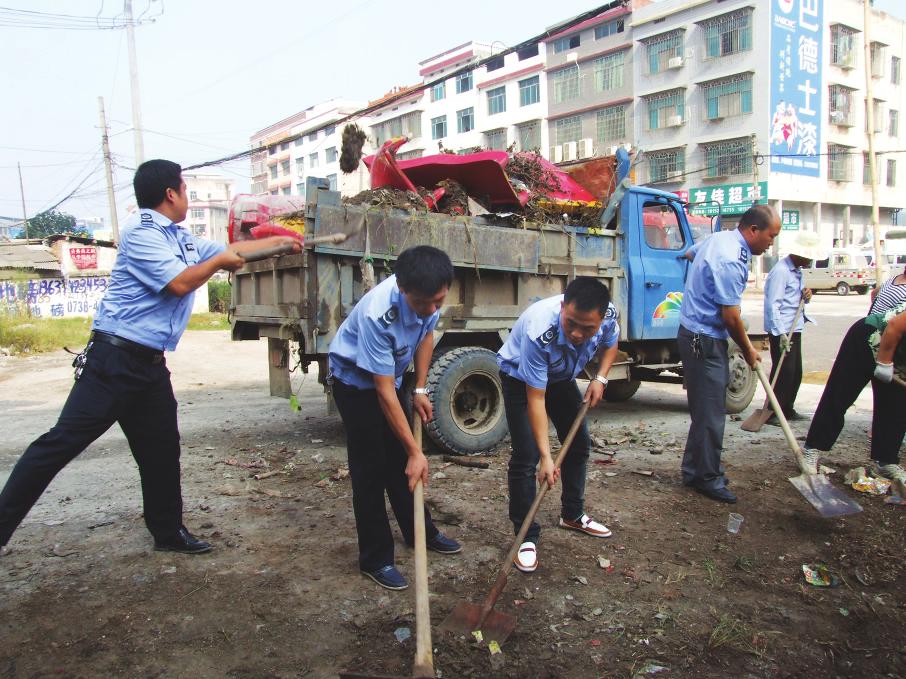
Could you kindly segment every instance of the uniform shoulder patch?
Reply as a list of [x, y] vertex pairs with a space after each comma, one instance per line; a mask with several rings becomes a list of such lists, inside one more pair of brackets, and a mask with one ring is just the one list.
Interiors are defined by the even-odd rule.
[[552, 342], [558, 335], [558, 328], [556, 324], [549, 327], [539, 336], [535, 340], [541, 347], [546, 346]]
[[617, 319], [617, 312], [616, 307], [610, 302], [605, 313], [605, 319]]
[[748, 250], [744, 247], [740, 247], [739, 257], [739, 261], [742, 263], [747, 264], [749, 260], [749, 255]]
[[390, 326], [399, 316], [399, 311], [397, 306], [391, 306], [379, 319], [379, 321], [385, 328]]

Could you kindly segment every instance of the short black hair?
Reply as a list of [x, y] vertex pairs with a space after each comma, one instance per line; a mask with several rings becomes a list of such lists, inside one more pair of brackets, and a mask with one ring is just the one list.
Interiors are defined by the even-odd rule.
[[154, 159], [142, 163], [136, 170], [133, 181], [134, 192], [139, 208], [147, 208], [152, 209], [161, 205], [166, 197], [166, 190], [169, 188], [179, 192], [182, 181], [182, 169], [180, 165], [172, 161], [161, 159]]
[[608, 287], [598, 279], [590, 276], [577, 276], [566, 288], [564, 295], [564, 303], [573, 305], [577, 310], [585, 312], [595, 310], [599, 312], [603, 318], [610, 303], [610, 293]]
[[408, 292], [413, 292], [427, 296], [435, 296], [442, 288], [451, 286], [454, 273], [452, 262], [447, 254], [441, 250], [432, 246], [420, 245], [406, 249], [399, 255], [394, 268], [398, 286]]
[[748, 226], [754, 226], [758, 231], [762, 231], [770, 227], [777, 217], [776, 210], [771, 206], [764, 204], [756, 204], [749, 208], [741, 217], [739, 223], [739, 228], [744, 228]]

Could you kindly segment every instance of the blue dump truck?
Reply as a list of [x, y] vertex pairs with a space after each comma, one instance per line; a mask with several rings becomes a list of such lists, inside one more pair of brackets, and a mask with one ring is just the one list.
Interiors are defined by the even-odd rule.
[[[529, 222], [511, 215], [453, 216], [380, 207], [347, 205], [320, 179], [310, 177], [304, 209], [305, 237], [336, 233], [347, 234], [345, 242], [307, 247], [303, 252], [248, 264], [233, 276], [231, 314], [233, 340], [268, 339], [270, 394], [290, 398], [290, 368], [299, 365], [305, 373], [316, 362], [321, 383], [326, 375], [328, 345], [364, 290], [391, 273], [395, 256], [410, 245], [429, 244], [447, 251], [457, 272], [434, 336], [435, 352], [428, 378], [435, 415], [426, 432], [441, 449], [455, 454], [478, 454], [490, 451], [508, 434], [495, 355], [521, 312], [534, 301], [562, 292], [575, 275], [595, 276], [609, 286], [620, 319], [619, 359], [611, 371], [606, 400], [621, 401], [631, 398], [645, 381], [682, 383], [683, 372], [676, 341], [683, 290], [689, 262], [681, 257], [704, 232], [693, 233], [684, 204], [675, 194], [622, 182], [612, 194], [597, 226], [592, 228]], [[751, 403], [757, 380], [734, 344], [730, 354], [731, 379], [726, 398], [728, 412], [739, 413]], [[248, 203], [234, 218], [237, 224], [257, 222]]]

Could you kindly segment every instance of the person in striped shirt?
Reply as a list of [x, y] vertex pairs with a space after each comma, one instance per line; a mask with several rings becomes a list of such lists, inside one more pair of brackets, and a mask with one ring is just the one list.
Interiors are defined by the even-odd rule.
[[875, 288], [872, 292], [872, 303], [868, 314], [882, 313], [906, 301], [906, 267], [903, 272], [890, 278], [879, 288]]

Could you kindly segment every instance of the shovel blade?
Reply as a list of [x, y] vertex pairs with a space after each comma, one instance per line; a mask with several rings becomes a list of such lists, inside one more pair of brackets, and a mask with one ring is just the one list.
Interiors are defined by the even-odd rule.
[[742, 422], [741, 427], [742, 430], [752, 432], [759, 432], [774, 412], [768, 408], [758, 408], [747, 418]]
[[802, 474], [798, 476], [789, 478], [789, 480], [805, 499], [825, 518], [854, 514], [862, 511], [862, 507], [844, 493], [832, 485], [824, 474]]
[[[478, 628], [478, 624], [481, 617], [482, 607], [471, 603], [460, 602], [451, 612], [440, 625], [438, 629], [458, 634], [470, 635]], [[515, 629], [517, 621], [515, 617], [491, 609], [480, 629], [484, 643], [495, 641], [502, 646], [506, 640]]]

